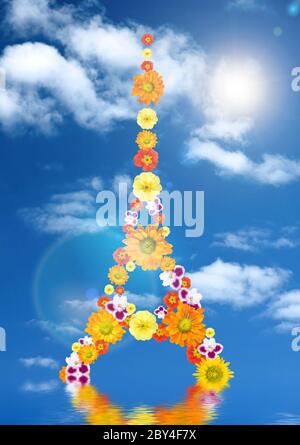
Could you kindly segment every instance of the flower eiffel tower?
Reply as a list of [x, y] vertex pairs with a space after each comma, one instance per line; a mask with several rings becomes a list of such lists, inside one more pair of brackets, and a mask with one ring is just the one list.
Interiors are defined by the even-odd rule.
[[[159, 196], [162, 190], [159, 176], [153, 173], [158, 164], [157, 135], [153, 130], [158, 121], [156, 111], [150, 107], [152, 103], [157, 105], [164, 92], [164, 82], [162, 77], [154, 68], [152, 61], [152, 51], [150, 47], [154, 40], [152, 34], [144, 34], [141, 41], [145, 46], [143, 53], [144, 60], [141, 66], [143, 73], [133, 77], [134, 83], [131, 95], [138, 97], [138, 102], [146, 106], [138, 112], [137, 123], [140, 128], [136, 138], [138, 150], [134, 157], [134, 165], [144, 170], [134, 178], [133, 191], [135, 198], [130, 203], [130, 209], [126, 213], [125, 218], [123, 246], [118, 248], [113, 254], [115, 265], [109, 268], [108, 275], [109, 283], [104, 286], [104, 295], [98, 299], [98, 311], [92, 313], [88, 320], [85, 331], [87, 335], [72, 344], [72, 353], [66, 360], [67, 365], [60, 370], [60, 377], [63, 382], [70, 384], [84, 385], [90, 383], [90, 367], [101, 355], [106, 354], [111, 346], [122, 339], [127, 330], [138, 341], [152, 340], [159, 342], [168, 341], [186, 349], [187, 359], [196, 365], [195, 376], [203, 389], [218, 392], [225, 388], [233, 374], [228, 365], [220, 356], [224, 347], [215, 341], [215, 332], [213, 328], [205, 328], [201, 294], [197, 289], [192, 287], [192, 283], [183, 266], [178, 264], [172, 256], [173, 246], [166, 240], [171, 230], [164, 224], [163, 206]], [[163, 304], [156, 308], [153, 313], [146, 310], [137, 310], [134, 304], [127, 300], [125, 286], [130, 274], [139, 266], [143, 271], [160, 269], [160, 278], [164, 287], [168, 288], [163, 300]], [[154, 222], [144, 227], [139, 223], [139, 215], [144, 206]]]

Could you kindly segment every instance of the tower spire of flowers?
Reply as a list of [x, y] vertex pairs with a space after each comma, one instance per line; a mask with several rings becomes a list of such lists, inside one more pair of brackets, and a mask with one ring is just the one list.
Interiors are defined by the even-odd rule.
[[[132, 96], [137, 97], [139, 102], [143, 107], [138, 111], [137, 122], [139, 129], [135, 141], [138, 149], [133, 158], [134, 165], [141, 170], [135, 177], [133, 183], [133, 193], [135, 197], [130, 203], [130, 208], [125, 213], [124, 237], [123, 244], [112, 255], [114, 263], [108, 270], [108, 281], [104, 286], [104, 294], [98, 299], [98, 310], [89, 317], [85, 330], [88, 335], [81, 338], [72, 345], [72, 352], [66, 359], [66, 365], [60, 370], [60, 377], [64, 383], [84, 385], [90, 382], [90, 365], [107, 352], [112, 345], [121, 340], [127, 331], [137, 340], [142, 341], [153, 340], [158, 342], [169, 341], [185, 348], [188, 361], [196, 365], [195, 375], [198, 383], [206, 390], [221, 391], [226, 387], [233, 374], [228, 365], [220, 356], [224, 346], [216, 342], [214, 329], [205, 327], [201, 293], [194, 287], [184, 267], [178, 264], [172, 256], [174, 246], [166, 240], [170, 233], [170, 228], [164, 225], [163, 203], [160, 198], [162, 187], [159, 176], [154, 173], [159, 161], [159, 157], [157, 149], [158, 137], [154, 129], [158, 122], [158, 117], [153, 105], [157, 105], [164, 94], [165, 88], [163, 78], [154, 68], [151, 45], [155, 42], [152, 34], [144, 34], [141, 39], [144, 46], [141, 73], [133, 77]], [[137, 266], [144, 271], [159, 269], [162, 286], [168, 288], [162, 303], [152, 313], [146, 310], [137, 310], [134, 304], [128, 301], [125, 288], [130, 276]], [[144, 227], [139, 222], [140, 212], [145, 207], [152, 219], [152, 223]]]

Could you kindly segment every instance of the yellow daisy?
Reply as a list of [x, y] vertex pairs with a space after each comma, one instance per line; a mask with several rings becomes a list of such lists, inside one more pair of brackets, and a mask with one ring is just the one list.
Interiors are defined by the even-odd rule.
[[143, 51], [143, 55], [145, 59], [151, 59], [152, 57], [152, 50], [149, 48], [145, 48]]
[[140, 132], [139, 132], [136, 139], [136, 142], [138, 146], [141, 150], [143, 150], [147, 151], [154, 148], [156, 146], [157, 142], [157, 135], [154, 133], [150, 131], [145, 130]]
[[214, 391], [219, 392], [229, 386], [228, 383], [229, 379], [233, 378], [234, 374], [229, 368], [230, 362], [225, 363], [224, 359], [218, 357], [213, 360], [206, 359], [201, 361], [197, 366], [197, 371], [192, 375], [196, 376], [198, 384], [201, 384], [202, 388], [207, 391]]
[[137, 122], [139, 126], [143, 129], [149, 130], [153, 128], [156, 124], [158, 121], [157, 115], [155, 111], [153, 109], [149, 108], [142, 108], [138, 113], [137, 118]]
[[117, 265], [115, 265], [109, 269], [108, 277], [110, 280], [112, 282], [117, 285], [121, 285], [125, 284], [128, 280], [128, 274], [126, 270], [123, 266]]
[[82, 346], [78, 352], [79, 359], [84, 363], [86, 364], [90, 364], [95, 362], [98, 357], [98, 352], [96, 348], [93, 344], [89, 345], [86, 345]]
[[150, 340], [158, 328], [158, 324], [156, 323], [156, 319], [154, 315], [148, 311], [137, 311], [131, 318], [129, 325], [129, 330], [132, 336], [137, 340]]
[[92, 337], [94, 344], [98, 341], [104, 341], [113, 344], [120, 340], [125, 332], [120, 325], [116, 320], [112, 314], [102, 310], [92, 313], [88, 320], [88, 322], [85, 330]]

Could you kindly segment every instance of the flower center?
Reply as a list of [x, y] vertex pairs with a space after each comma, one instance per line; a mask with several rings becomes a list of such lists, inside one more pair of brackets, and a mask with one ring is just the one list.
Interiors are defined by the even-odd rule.
[[147, 155], [142, 158], [142, 162], [147, 165], [150, 165], [152, 162], [152, 157], [148, 155]]
[[178, 326], [179, 331], [183, 333], [186, 333], [190, 331], [192, 326], [192, 322], [189, 318], [185, 317], [186, 318], [183, 318], [179, 321]]
[[107, 321], [106, 322], [102, 322], [99, 326], [99, 330], [102, 335], [107, 335], [111, 333], [113, 329], [113, 326], [111, 322]]
[[223, 373], [221, 369], [215, 366], [210, 366], [206, 373], [206, 377], [208, 381], [213, 382], [218, 382], [222, 379], [223, 375]]
[[149, 93], [151, 93], [154, 89], [154, 85], [150, 82], [146, 82], [142, 85], [144, 86], [142, 87], [144, 92]]
[[155, 250], [156, 248], [156, 242], [153, 238], [149, 237], [148, 237], [140, 241], [140, 246], [142, 253], [151, 255]]

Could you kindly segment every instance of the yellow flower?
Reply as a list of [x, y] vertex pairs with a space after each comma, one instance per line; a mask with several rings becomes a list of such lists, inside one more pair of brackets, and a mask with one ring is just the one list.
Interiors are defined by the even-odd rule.
[[215, 336], [215, 330], [212, 328], [207, 328], [206, 331], [206, 337], [211, 338]]
[[105, 294], [110, 295], [112, 295], [114, 292], [114, 286], [110, 285], [112, 284], [107, 284], [104, 288], [104, 290]]
[[192, 375], [196, 376], [198, 382], [205, 391], [214, 391], [219, 392], [226, 388], [228, 384], [229, 379], [233, 378], [234, 374], [229, 368], [230, 362], [225, 363], [223, 359], [218, 356], [213, 360], [206, 359], [201, 361], [197, 366], [197, 371]]
[[134, 260], [137, 265], [142, 267], [143, 270], [156, 270], [161, 264], [162, 256], [172, 253], [172, 245], [166, 241], [158, 229], [156, 225], [148, 225], [147, 227], [139, 226], [133, 231], [127, 234], [123, 242], [126, 246], [124, 249], [131, 259]]
[[175, 268], [176, 264], [175, 260], [171, 257], [166, 256], [162, 258], [161, 263], [161, 268], [162, 270], [168, 272], [166, 271], [171, 271]]
[[79, 359], [84, 363], [86, 364], [90, 364], [95, 362], [98, 357], [98, 352], [96, 348], [93, 344], [89, 345], [86, 345], [82, 346], [78, 352]]
[[136, 266], [134, 262], [133, 261], [129, 261], [128, 263], [127, 261], [126, 267], [125, 265], [127, 271], [129, 272], [133, 272], [135, 270]]
[[72, 351], [74, 352], [78, 352], [81, 348], [81, 344], [78, 342], [76, 342], [72, 344]]
[[117, 321], [112, 314], [102, 310], [92, 313], [88, 320], [86, 328], [86, 332], [92, 337], [94, 344], [98, 341], [103, 341], [114, 344], [115, 342], [120, 340], [125, 332]]
[[149, 108], [142, 108], [138, 113], [137, 118], [137, 122], [139, 126], [143, 129], [151, 130], [156, 124], [158, 121], [157, 115], [155, 111], [153, 109]]
[[143, 57], [146, 59], [151, 59], [152, 57], [152, 50], [149, 48], [145, 48], [143, 51]]
[[165, 237], [169, 236], [170, 232], [170, 231], [169, 227], [165, 226], [164, 225], [161, 229], [163, 236]]
[[132, 336], [137, 340], [150, 340], [158, 328], [158, 324], [156, 323], [156, 319], [154, 315], [148, 311], [137, 311], [131, 318], [129, 325], [129, 330]]
[[133, 185], [133, 192], [136, 197], [142, 201], [146, 202], [153, 201], [161, 191], [162, 187], [160, 183], [160, 178], [156, 175], [151, 172], [143, 172], [135, 177]]
[[128, 280], [128, 274], [124, 267], [119, 265], [115, 265], [109, 269], [108, 277], [113, 284], [121, 285], [125, 284]]
[[128, 303], [126, 307], [126, 310], [129, 315], [133, 314], [136, 310], [136, 306], [132, 303]]

